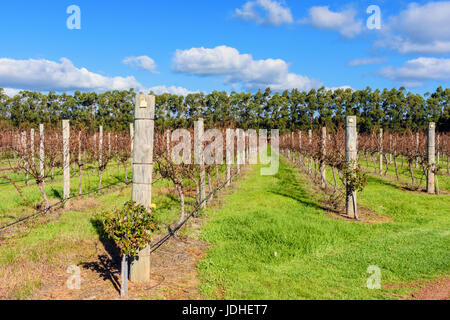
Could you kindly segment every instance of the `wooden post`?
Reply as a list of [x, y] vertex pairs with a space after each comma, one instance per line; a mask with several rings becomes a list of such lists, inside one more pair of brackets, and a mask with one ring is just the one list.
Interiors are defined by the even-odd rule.
[[42, 180], [44, 177], [44, 169], [45, 171], [44, 162], [45, 153], [44, 148], [44, 124], [40, 124], [39, 128], [40, 136], [39, 158], [40, 166], [40, 176]]
[[[194, 123], [195, 139], [195, 163], [199, 165], [200, 192], [200, 202], [204, 200], [206, 197], [205, 174], [205, 171], [203, 151], [203, 143], [204, 125], [204, 121], [201, 117]], [[206, 200], [201, 205], [202, 208], [206, 208]]]
[[131, 155], [133, 154], [134, 142], [134, 124], [132, 123], [130, 123], [130, 143]]
[[[322, 159], [320, 163], [321, 184], [322, 189], [323, 188], [326, 188], [326, 176], [325, 161]], [[322, 157], [325, 157], [326, 153], [326, 144], [327, 134], [326, 127], [322, 127]]]
[[70, 124], [69, 120], [63, 120], [62, 122], [63, 154], [63, 178], [64, 182], [63, 191], [63, 199], [65, 200], [70, 197], [70, 141]]
[[103, 126], [100, 126], [99, 129], [99, 142], [98, 149], [99, 153], [98, 162], [100, 168], [102, 165], [103, 156], [102, 158], [103, 152]]
[[236, 139], [237, 144], [236, 153], [236, 158], [237, 174], [239, 174], [241, 170], [241, 167], [244, 163], [245, 159], [245, 153], [244, 155], [245, 147], [245, 133], [243, 129], [236, 129], [236, 133], [237, 141]]
[[389, 165], [392, 161], [392, 135], [393, 134], [389, 133]]
[[231, 175], [232, 165], [234, 158], [233, 150], [234, 146], [234, 130], [230, 129], [227, 129], [226, 132], [226, 185], [228, 188], [231, 184]]
[[302, 161], [302, 155], [301, 151], [302, 147], [302, 131], [299, 130], [298, 132], [299, 140], [299, 162], [301, 165]]
[[[134, 132], [133, 170], [132, 200], [148, 209], [151, 207], [152, 187], [153, 159], [154, 133], [155, 96], [139, 94], [136, 98]], [[130, 276], [130, 281], [138, 283], [146, 283], [150, 281], [150, 245], [139, 252], [138, 256], [131, 261]]]
[[434, 194], [436, 190], [435, 189], [435, 172], [434, 174], [435, 166], [435, 123], [431, 121], [428, 125], [427, 136], [427, 155], [428, 159], [427, 186], [427, 192], [430, 194]]
[[383, 130], [384, 129], [380, 128], [379, 133], [379, 172], [381, 176], [383, 173]]
[[26, 184], [28, 187], [29, 183], [29, 175], [28, 170], [29, 164], [26, 163], [27, 151], [27, 133], [26, 131], [22, 131], [21, 136], [21, 142], [22, 160], [23, 162], [26, 167]]
[[[312, 172], [312, 158], [311, 153], [308, 158], [308, 172], [311, 176]], [[310, 129], [308, 130], [309, 146], [311, 146], [312, 142], [312, 130]]]
[[436, 137], [436, 164], [439, 165], [440, 161], [440, 137], [439, 133]]
[[295, 153], [294, 146], [295, 148], [294, 143], [295, 139], [294, 136], [294, 132], [291, 132], [291, 140], [292, 156], [292, 162], [295, 162]]
[[[419, 151], [419, 132], [416, 132], [416, 152], [418, 155]], [[418, 158], [420, 157], [416, 156], [415, 163], [415, 168], [419, 167], [418, 166]]]
[[35, 141], [35, 130], [33, 127], [30, 131], [30, 144], [31, 158], [33, 162], [33, 167], [34, 167], [35, 147], [34, 145]]
[[[346, 126], [346, 160], [352, 169], [356, 168], [357, 162], [357, 137], [356, 116], [348, 116]], [[346, 213], [348, 217], [354, 218], [358, 218], [357, 210], [357, 206], [356, 193], [349, 189], [348, 184], [346, 187]]]
[[82, 159], [82, 148], [81, 135], [81, 131], [79, 131], [78, 138], [78, 158], [79, 168], [78, 166], [79, 172], [79, 195], [83, 194], [82, 193], [82, 167], [81, 163]]

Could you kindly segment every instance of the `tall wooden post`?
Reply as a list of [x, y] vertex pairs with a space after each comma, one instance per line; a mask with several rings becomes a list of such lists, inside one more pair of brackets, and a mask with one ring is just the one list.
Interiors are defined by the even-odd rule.
[[380, 176], [383, 172], [383, 130], [384, 129], [380, 128], [379, 133], [379, 170]]
[[40, 176], [42, 180], [44, 177], [44, 169], [45, 171], [44, 162], [45, 155], [44, 146], [44, 142], [45, 138], [44, 133], [44, 124], [40, 124], [39, 128], [40, 136], [39, 158], [40, 168]]
[[62, 122], [63, 154], [63, 179], [64, 183], [63, 192], [63, 199], [68, 199], [70, 196], [70, 141], [70, 124], [69, 120], [63, 120]]
[[427, 136], [427, 155], [428, 159], [427, 182], [427, 192], [430, 194], [434, 194], [436, 190], [435, 185], [435, 172], [434, 174], [435, 166], [435, 123], [431, 121], [428, 125]]
[[[419, 154], [419, 145], [420, 143], [419, 132], [416, 132], [416, 154]], [[419, 167], [418, 166], [418, 158], [420, 157], [416, 156], [415, 163], [415, 168]]]
[[130, 123], [130, 143], [131, 155], [133, 154], [134, 142], [134, 124], [132, 123]]
[[436, 137], [436, 164], [439, 165], [440, 161], [440, 137], [439, 133]]
[[231, 184], [231, 174], [233, 159], [234, 155], [233, 154], [234, 141], [234, 137], [233, 130], [231, 129], [227, 129], [226, 132], [226, 185], [228, 188]]
[[83, 194], [82, 193], [82, 165], [80, 165], [82, 160], [82, 148], [81, 135], [81, 131], [79, 131], [78, 138], [78, 158], [79, 168], [78, 166], [79, 174], [79, 195]]
[[27, 133], [26, 131], [22, 131], [21, 136], [21, 144], [22, 158], [25, 165], [27, 166], [26, 171], [26, 185], [30, 184], [29, 183], [29, 175], [28, 170], [29, 165], [26, 164], [27, 150]]
[[295, 152], [294, 149], [295, 151], [294, 147], [295, 149], [294, 140], [295, 142], [294, 132], [291, 132], [291, 141], [292, 155], [292, 159], [291, 159], [294, 163], [295, 161]]
[[[349, 166], [353, 169], [355, 169], [357, 164], [357, 137], [356, 116], [348, 116], [346, 126], [346, 160]], [[357, 204], [356, 191], [350, 190], [348, 184], [346, 187], [346, 213], [348, 217], [354, 218], [358, 218], [357, 209]]]
[[100, 126], [99, 129], [99, 140], [98, 151], [99, 153], [98, 162], [100, 168], [102, 166], [103, 156], [103, 126]]
[[[320, 168], [321, 182], [321, 186], [322, 188], [326, 188], [326, 175], [325, 162], [323, 158], [320, 163]], [[326, 146], [327, 134], [326, 127], [322, 127], [322, 157], [325, 157], [326, 153]]]
[[[311, 176], [312, 172], [312, 156], [310, 153], [308, 160], [308, 172]], [[309, 129], [308, 132], [309, 145], [311, 148], [312, 140], [312, 129]]]
[[302, 161], [302, 152], [301, 154], [302, 150], [301, 152], [302, 146], [302, 131], [299, 130], [298, 132], [299, 140], [299, 162], [301, 165]]
[[[204, 125], [204, 121], [201, 117], [194, 123], [195, 139], [195, 161], [199, 166], [200, 191], [200, 201], [203, 201], [206, 197], [205, 173], [205, 169], [203, 151], [203, 143]], [[202, 208], [206, 208], [206, 200], [201, 205]]]
[[[139, 94], [136, 98], [134, 131], [133, 172], [132, 200], [148, 209], [151, 207], [152, 188], [153, 158], [154, 129], [155, 96]], [[150, 246], [148, 246], [140, 251], [137, 257], [132, 260], [130, 271], [130, 281], [138, 283], [145, 283], [150, 281]]]
[[33, 162], [33, 166], [34, 168], [35, 161], [34, 163], [35, 157], [35, 129], [33, 128], [31, 129], [30, 130], [30, 144], [31, 158]]

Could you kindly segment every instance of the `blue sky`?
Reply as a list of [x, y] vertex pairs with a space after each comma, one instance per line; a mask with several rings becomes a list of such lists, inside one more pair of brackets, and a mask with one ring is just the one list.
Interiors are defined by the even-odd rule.
[[[49, 91], [53, 89], [58, 91], [89, 90], [100, 91], [133, 87], [146, 91], [181, 93], [218, 90], [255, 91], [269, 86], [277, 90], [296, 88], [305, 90], [322, 85], [331, 88], [348, 86], [354, 89], [396, 87], [404, 86], [409, 90], [420, 93], [434, 90], [439, 85], [449, 87], [450, 80], [450, 1], [418, 1], [414, 3], [403, 1], [308, 1], [243, 0], [145, 1], [141, 0], [119, 1], [57, 1], [15, 0], [2, 3], [0, 14], [0, 33], [2, 40], [0, 55], [0, 86], [13, 93], [21, 89]], [[66, 22], [70, 15], [65, 12], [70, 5], [77, 5], [81, 11], [81, 30], [68, 30]], [[381, 29], [369, 30], [365, 23], [370, 16], [366, 11], [370, 5], [378, 5], [381, 11]]]

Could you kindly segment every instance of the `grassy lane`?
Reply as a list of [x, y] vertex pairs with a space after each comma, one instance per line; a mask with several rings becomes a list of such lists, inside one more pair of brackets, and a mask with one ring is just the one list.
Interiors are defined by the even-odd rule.
[[388, 283], [399, 283], [448, 275], [450, 271], [450, 232], [450, 200], [448, 196], [437, 197], [403, 191], [395, 185], [371, 176], [366, 190], [360, 195], [361, 203], [373, 210], [378, 214], [392, 218], [393, 222], [370, 224], [331, 219], [321, 207], [305, 176], [282, 159], [279, 172], [276, 176], [260, 176], [258, 166], [248, 173], [249, 178], [241, 182], [240, 189], [228, 196], [223, 207], [207, 210], [211, 220], [203, 229], [202, 238], [213, 244], [206, 257], [198, 266], [202, 280], [201, 292], [210, 298], [243, 299], [388, 299], [403, 297], [409, 289], [393, 289], [369, 290], [366, 286], [368, 265], [377, 265], [382, 271], [382, 285]]

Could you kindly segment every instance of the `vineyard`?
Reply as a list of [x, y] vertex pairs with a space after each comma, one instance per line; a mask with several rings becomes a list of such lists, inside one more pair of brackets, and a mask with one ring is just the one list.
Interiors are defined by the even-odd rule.
[[[119, 297], [157, 299], [362, 299], [408, 299], [419, 290], [418, 281], [427, 287], [441, 281], [448, 292], [450, 207], [450, 135], [444, 109], [440, 103], [449, 93], [440, 89], [430, 97], [423, 114], [414, 109], [419, 98], [394, 89], [386, 92], [350, 91], [286, 92], [281, 95], [267, 92], [255, 94], [193, 94], [186, 97], [171, 95], [135, 95], [133, 91], [64, 95], [25, 92], [2, 103], [0, 138], [0, 299], [114, 299]], [[365, 286], [371, 265], [382, 271], [382, 286], [374, 289]], [[392, 107], [400, 96], [408, 107], [396, 112]], [[378, 101], [380, 108], [366, 106], [366, 101]], [[51, 109], [46, 113], [40, 112], [44, 102]], [[377, 111], [385, 115], [377, 121]]]

